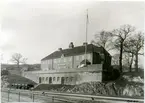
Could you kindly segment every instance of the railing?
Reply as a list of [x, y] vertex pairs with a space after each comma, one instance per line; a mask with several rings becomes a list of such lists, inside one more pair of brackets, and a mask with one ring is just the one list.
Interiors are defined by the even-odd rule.
[[[36, 91], [20, 90], [2, 90], [2, 92], [7, 92], [8, 95], [7, 96], [8, 100], [7, 100], [9, 103], [10, 94], [15, 93], [17, 93], [18, 97], [18, 100], [16, 101], [21, 102], [21, 96], [25, 95], [30, 96], [31, 100], [31, 102], [35, 102], [36, 99], [41, 98], [41, 99], [43, 98], [47, 99], [45, 98], [50, 98], [48, 99], [52, 102], [59, 101], [65, 101], [71, 103], [76, 103], [76, 100], [84, 100], [99, 101], [106, 101], [106, 103], [108, 103], [108, 101], [116, 101], [115, 103], [118, 101], [126, 102], [139, 103], [141, 102], [142, 103], [144, 102], [144, 98], [142, 97], [135, 98], [127, 97], [122, 97], [112, 96], [114, 97], [110, 96], [104, 96], [98, 95], [100, 96], [92, 95], [77, 94], [69, 93], [64, 93], [50, 92], [40, 91]], [[30, 95], [27, 95], [28, 94]]]

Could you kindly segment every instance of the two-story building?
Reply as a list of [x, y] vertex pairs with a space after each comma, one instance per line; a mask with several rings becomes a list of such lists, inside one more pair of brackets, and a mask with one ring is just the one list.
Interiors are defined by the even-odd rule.
[[108, 69], [111, 64], [111, 57], [109, 53], [102, 47], [98, 47], [92, 44], [88, 44], [84, 43], [83, 45], [74, 47], [73, 43], [71, 42], [69, 46], [69, 48], [65, 49], [60, 48], [56, 51], [45, 57], [41, 60], [41, 67], [42, 71], [37, 72], [38, 79], [39, 83], [54, 84], [67, 84], [71, 85], [78, 84], [85, 82], [94, 81], [102, 81], [103, 75], [103, 71], [108, 71]]

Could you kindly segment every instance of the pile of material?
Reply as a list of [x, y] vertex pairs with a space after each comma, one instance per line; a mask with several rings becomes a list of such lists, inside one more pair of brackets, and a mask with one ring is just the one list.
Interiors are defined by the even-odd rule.
[[34, 90], [44, 90], [56, 92], [60, 92], [75, 93], [85, 94], [96, 95], [102, 95], [119, 96], [143, 96], [144, 94], [144, 84], [139, 82], [131, 81], [125, 77], [124, 76], [119, 79], [119, 80], [112, 82], [105, 83], [101, 82], [88, 82], [76, 85], [70, 86], [72, 85], [64, 85], [56, 84], [58, 85], [53, 84], [49, 85], [51, 84], [42, 84], [36, 87]]
[[1, 78], [1, 88], [6, 88], [9, 84], [8, 80], [8, 76], [6, 75], [2, 75]]
[[1, 70], [1, 88], [5, 88], [9, 85], [8, 78], [9, 72], [6, 70]]
[[143, 96], [144, 94], [144, 88], [142, 84], [142, 86], [140, 85], [126, 85], [124, 89], [123, 88], [123, 92], [122, 95], [125, 96]]
[[139, 76], [135, 77], [128, 76], [124, 75], [123, 78], [130, 82], [143, 83], [144, 83], [144, 79]]
[[109, 83], [107, 84], [99, 82], [86, 82], [88, 83], [83, 83], [75, 86], [74, 88], [66, 90], [68, 91], [66, 92], [77, 93], [83, 93], [87, 94], [100, 95], [117, 95], [116, 92], [115, 88], [113, 87], [113, 83]]
[[114, 87], [113, 88], [114, 84], [112, 83], [107, 83], [107, 84], [99, 82], [88, 82], [84, 83], [77, 85], [63, 85], [55, 84], [57, 85], [51, 84], [42, 84], [38, 85], [35, 89], [34, 87], [34, 90], [44, 90], [56, 92], [61, 92], [76, 93], [88, 94], [97, 95], [118, 95], [115, 93], [117, 93]]
[[139, 76], [125, 75], [124, 75], [118, 80], [117, 80], [115, 85], [117, 89], [118, 95], [121, 96], [144, 96], [144, 81], [143, 83], [144, 79]]

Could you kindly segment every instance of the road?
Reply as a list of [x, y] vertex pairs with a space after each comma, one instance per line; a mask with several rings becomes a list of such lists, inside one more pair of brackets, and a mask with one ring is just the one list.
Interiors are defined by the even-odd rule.
[[[34, 102], [41, 103], [52, 103], [52, 99], [52, 98], [43, 97], [41, 96], [35, 95], [34, 98]], [[20, 102], [30, 102], [28, 103], [33, 102], [32, 95], [27, 93], [21, 93], [20, 96]], [[17, 102], [19, 101], [19, 94], [18, 93], [14, 93], [10, 92], [9, 95], [9, 102], [14, 102], [12, 103]], [[8, 103], [8, 92], [6, 92], [2, 91], [1, 94], [1, 103]], [[54, 103], [63, 103], [61, 102], [53, 102]]]

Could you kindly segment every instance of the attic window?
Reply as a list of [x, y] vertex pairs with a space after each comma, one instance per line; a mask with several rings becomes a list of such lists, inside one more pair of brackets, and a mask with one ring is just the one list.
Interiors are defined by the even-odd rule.
[[104, 54], [100, 54], [101, 58], [104, 59], [105, 59], [105, 58]]

